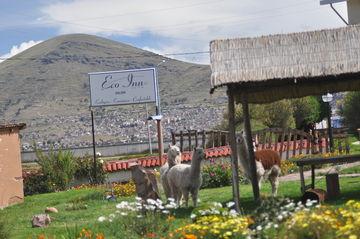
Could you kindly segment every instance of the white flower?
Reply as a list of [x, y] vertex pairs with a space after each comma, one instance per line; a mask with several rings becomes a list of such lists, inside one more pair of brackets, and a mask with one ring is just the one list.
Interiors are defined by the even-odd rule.
[[173, 202], [175, 202], [175, 199], [173, 198], [168, 198], [168, 201]]
[[156, 205], [156, 201], [152, 199], [151, 200], [150, 198], [146, 200], [148, 204], [155, 205]]
[[232, 216], [238, 216], [238, 212], [237, 214], [236, 210], [232, 209], [229, 211], [229, 215]]
[[274, 224], [274, 228], [278, 228], [278, 224]]
[[109, 221], [110, 222], [112, 222], [114, 220], [110, 218]]
[[106, 217], [104, 216], [100, 216], [98, 219], [99, 222], [104, 222], [106, 219]]
[[137, 215], [137, 218], [142, 218], [144, 216], [140, 215]]
[[233, 207], [235, 204], [236, 203], [231, 201], [229, 202], [225, 205], [229, 208]]
[[109, 218], [115, 218], [115, 214], [111, 214], [110, 213]]
[[280, 221], [283, 220], [283, 216], [281, 215], [280, 215], [276, 218]]
[[197, 201], [199, 203], [202, 201], [198, 198]]
[[125, 216], [129, 215], [125, 212], [121, 212], [120, 215]]
[[222, 208], [222, 204], [217, 202], [215, 202], [212, 204], [216, 207], [218, 207]]
[[191, 219], [195, 219], [196, 218], [196, 214], [191, 214], [190, 217]]
[[99, 162], [102, 164], [104, 163], [104, 160], [101, 159]]
[[162, 213], [165, 214], [169, 214], [171, 212], [168, 210], [163, 210]]
[[122, 202], [116, 205], [116, 208], [121, 209], [127, 208], [129, 205], [130, 204], [126, 201], [122, 201]]
[[134, 198], [138, 201], [142, 201], [142, 198], [140, 197], [136, 197]]
[[262, 229], [261, 225], [258, 225], [256, 228], [257, 231], [261, 231]]

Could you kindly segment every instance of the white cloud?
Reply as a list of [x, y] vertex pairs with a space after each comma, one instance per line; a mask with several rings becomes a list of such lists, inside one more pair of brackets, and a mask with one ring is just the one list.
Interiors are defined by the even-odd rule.
[[[209, 42], [214, 39], [264, 35], [269, 34], [293, 32], [343, 26], [342, 22], [328, 6], [319, 6], [319, 0], [274, 0], [270, 5], [268, 0], [200, 0], [196, 1], [192, 0], [175, 1], [161, 0], [146, 1], [142, 0], [123, 1], [113, 0], [75, 0], [66, 2], [51, 3], [42, 9], [43, 15], [37, 22], [44, 24], [57, 27], [60, 34], [71, 33], [84, 33], [110, 36], [119, 35], [140, 38], [148, 33], [160, 40], [153, 44], [145, 40], [142, 46], [137, 39], [137, 45], [143, 48], [146, 46], [150, 49], [157, 49], [158, 52], [171, 53], [166, 50], [177, 49], [181, 52], [200, 51], [208, 49]], [[346, 3], [339, 3], [334, 5], [346, 18]], [[195, 56], [185, 56], [191, 59]]]
[[12, 57], [21, 52], [33, 46], [42, 42], [43, 41], [37, 41], [29, 40], [31, 41], [21, 43], [20, 45], [15, 45], [11, 48], [9, 53], [3, 54], [5, 55], [0, 56], [0, 63], [6, 59]]

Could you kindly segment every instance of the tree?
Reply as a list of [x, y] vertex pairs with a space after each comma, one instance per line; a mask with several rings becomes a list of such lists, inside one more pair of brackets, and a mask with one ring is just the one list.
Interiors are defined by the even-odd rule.
[[351, 92], [347, 93], [344, 99], [344, 104], [342, 109], [340, 112], [344, 119], [344, 123], [349, 127], [350, 131], [355, 132], [357, 128], [360, 128], [360, 92]]
[[308, 124], [318, 122], [322, 120], [321, 108], [321, 104], [317, 98], [313, 96], [307, 96], [309, 97], [305, 97], [291, 100], [293, 111], [293, 115], [295, 122], [295, 127], [298, 129], [304, 129]]
[[267, 127], [272, 128], [277, 128], [275, 127], [284, 128], [293, 127], [294, 125], [293, 111], [292, 107], [291, 102], [290, 100], [281, 100], [270, 104], [265, 105], [262, 115], [262, 121]]

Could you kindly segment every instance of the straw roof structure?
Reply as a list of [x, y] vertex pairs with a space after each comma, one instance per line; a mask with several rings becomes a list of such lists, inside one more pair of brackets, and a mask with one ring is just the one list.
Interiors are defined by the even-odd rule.
[[360, 26], [350, 26], [342, 28], [297, 33], [273, 35], [251, 38], [242, 38], [222, 40], [215, 40], [210, 43], [210, 56], [212, 73], [211, 78], [211, 93], [218, 87], [226, 85], [235, 88], [235, 99], [239, 103], [243, 94], [247, 92], [249, 103], [267, 103], [286, 98], [295, 98], [310, 95], [317, 95], [335, 92], [360, 90]]

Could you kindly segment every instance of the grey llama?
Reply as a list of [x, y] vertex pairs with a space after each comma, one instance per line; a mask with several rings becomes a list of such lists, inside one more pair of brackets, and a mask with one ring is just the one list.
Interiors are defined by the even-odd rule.
[[[260, 190], [262, 181], [266, 178], [270, 181], [272, 188], [272, 196], [276, 196], [279, 184], [279, 177], [281, 173], [281, 159], [279, 155], [275, 150], [265, 149], [254, 152], [255, 154], [256, 171], [259, 187]], [[239, 167], [240, 171], [249, 179], [251, 179], [251, 174], [249, 162], [249, 156], [248, 145], [246, 139], [246, 135], [242, 132], [237, 138], [237, 148]]]
[[171, 192], [168, 181], [167, 176], [169, 169], [173, 167], [173, 166], [181, 163], [181, 158], [182, 156], [179, 148], [177, 145], [173, 145], [169, 144], [169, 148], [167, 154], [168, 158], [166, 163], [160, 168], [160, 178], [164, 191], [166, 198], [172, 197], [171, 196]]
[[189, 193], [191, 193], [192, 198], [194, 207], [198, 206], [197, 205], [198, 193], [200, 187], [202, 183], [201, 168], [201, 161], [205, 158], [205, 154], [203, 148], [196, 148], [193, 153], [191, 163], [191, 165], [185, 164], [179, 164], [172, 167], [169, 171], [167, 176], [169, 184], [171, 191], [171, 195], [175, 200], [175, 201], [179, 207], [182, 196], [184, 197], [185, 204], [186, 208], [188, 205]]

